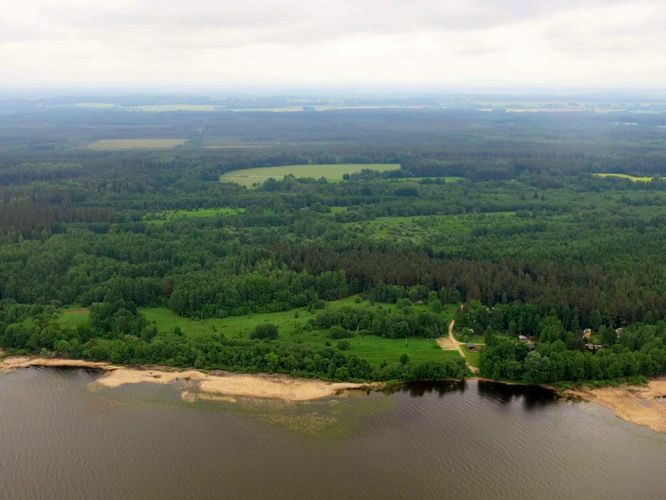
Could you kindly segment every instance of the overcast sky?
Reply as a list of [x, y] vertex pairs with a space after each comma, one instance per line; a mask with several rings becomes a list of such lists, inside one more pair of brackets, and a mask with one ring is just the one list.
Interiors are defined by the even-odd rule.
[[163, 0], [0, 0], [0, 75], [4, 86], [71, 86], [206, 87], [244, 85], [431, 85], [455, 88], [532, 87], [658, 87], [666, 85], [666, 0], [187, 0], [180, 2]]

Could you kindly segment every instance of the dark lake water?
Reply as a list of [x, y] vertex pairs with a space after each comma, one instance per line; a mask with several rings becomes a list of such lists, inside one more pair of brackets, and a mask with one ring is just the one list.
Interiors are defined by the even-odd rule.
[[168, 386], [140, 385], [91, 392], [87, 387], [98, 375], [92, 371], [31, 368], [0, 376], [0, 498], [264, 498], [268, 499], [377, 498], [666, 498], [666, 436], [622, 421], [606, 410], [587, 404], [554, 400], [548, 392], [477, 382], [415, 387], [389, 395], [374, 393], [302, 404], [250, 401], [240, 403], [195, 404], [180, 402], [176, 388]]

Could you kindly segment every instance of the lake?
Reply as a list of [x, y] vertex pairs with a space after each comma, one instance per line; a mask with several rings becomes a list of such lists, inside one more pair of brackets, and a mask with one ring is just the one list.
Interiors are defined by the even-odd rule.
[[664, 498], [666, 487], [666, 436], [620, 420], [607, 410], [589, 404], [558, 400], [546, 390], [473, 381], [460, 384], [415, 385], [393, 394], [364, 393], [307, 403], [248, 400], [238, 402], [188, 403], [180, 401], [176, 387], [145, 384], [92, 391], [87, 386], [100, 375], [94, 371], [32, 368], [0, 375], [0, 498], [433, 498]]

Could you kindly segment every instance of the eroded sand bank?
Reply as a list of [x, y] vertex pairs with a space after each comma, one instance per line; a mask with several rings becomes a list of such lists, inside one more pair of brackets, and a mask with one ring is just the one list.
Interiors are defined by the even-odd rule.
[[624, 385], [616, 387], [607, 387], [591, 389], [578, 389], [565, 391], [565, 395], [598, 404], [610, 409], [619, 417], [629, 422], [648, 427], [654, 431], [666, 433], [666, 382], [666, 378], [660, 378], [649, 381], [645, 387]]
[[22, 357], [8, 357], [0, 363], [0, 372], [36, 366], [51, 367], [89, 368], [103, 370], [107, 372], [89, 387], [93, 390], [104, 388], [116, 388], [124, 385], [141, 383], [180, 384], [181, 396], [186, 401], [207, 400], [232, 400], [236, 397], [279, 399], [289, 401], [307, 401], [332, 396], [347, 391], [368, 388], [380, 388], [379, 384], [336, 383], [313, 379], [303, 379], [277, 375], [256, 375], [225, 373], [208, 374], [195, 370], [182, 371], [165, 368], [130, 368], [102, 362], [92, 362], [77, 360]]

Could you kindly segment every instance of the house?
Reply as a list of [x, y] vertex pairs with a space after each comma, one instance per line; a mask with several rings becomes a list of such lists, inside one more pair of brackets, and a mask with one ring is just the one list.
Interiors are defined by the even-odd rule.
[[525, 335], [519, 335], [518, 337], [520, 341], [527, 341], [528, 339], [529, 338]]
[[588, 343], [586, 343], [585, 346], [586, 349], [590, 351], [595, 352], [603, 348], [603, 345], [594, 344]]
[[591, 337], [592, 335], [592, 330], [588, 328], [584, 330], [583, 331], [583, 338], [585, 338], [586, 339]]

